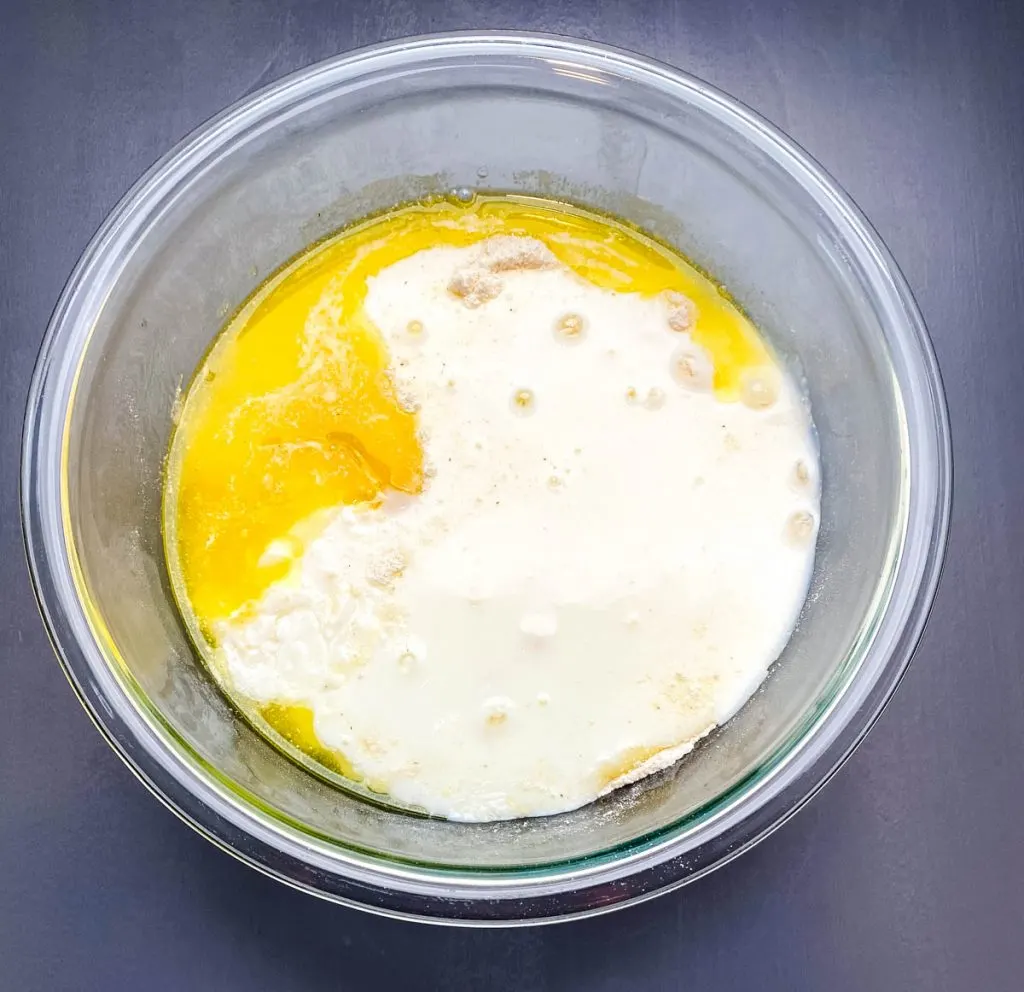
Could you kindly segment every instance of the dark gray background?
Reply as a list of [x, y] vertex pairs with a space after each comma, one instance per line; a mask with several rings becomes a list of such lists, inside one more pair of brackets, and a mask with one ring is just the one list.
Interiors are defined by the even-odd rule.
[[[505, 0], [364, 0], [344, 2], [11, 2], [0, 2], [0, 802], [0, 990], [504, 989], [1015, 990], [1024, 987], [1024, 676], [1024, 544], [1024, 8], [1018, 0], [790, 0]], [[28, 586], [16, 500], [20, 434], [28, 379], [47, 318], [70, 269], [100, 221], [136, 177], [186, 132], [223, 106], [292, 69], [363, 44], [414, 33], [467, 27], [510, 27], [561, 32], [625, 46], [689, 70], [734, 94], [785, 129], [825, 165], [871, 217], [915, 289], [936, 344], [952, 413], [956, 467], [954, 526], [945, 575], [926, 638], [901, 690], [859, 753], [805, 812], [752, 852], [702, 882], [646, 905], [589, 922], [516, 932], [465, 932], [378, 920], [295, 893], [238, 864], [189, 831], [143, 790], [90, 726], [52, 656]]]

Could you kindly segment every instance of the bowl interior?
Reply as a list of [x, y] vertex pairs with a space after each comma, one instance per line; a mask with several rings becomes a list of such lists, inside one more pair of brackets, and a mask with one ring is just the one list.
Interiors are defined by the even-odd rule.
[[[878, 314], [863, 274], [829, 221], [801, 185], [760, 148], [694, 98], [685, 103], [610, 66], [524, 55], [518, 57], [424, 60], [414, 72], [397, 63], [265, 109], [225, 147], [193, 154], [191, 164], [152, 194], [141, 228], [109, 268], [81, 360], [65, 432], [65, 523], [83, 597], [114, 672], [144, 717], [185, 752], [199, 774], [215, 773], [238, 800], [331, 846], [443, 869], [516, 869], [570, 863], [644, 842], [714, 811], [802, 739], [806, 729], [855, 669], [891, 577], [905, 477], [902, 406]], [[666, 239], [725, 283], [805, 384], [818, 432], [823, 470], [822, 523], [811, 591], [794, 637], [762, 688], [733, 720], [673, 769], [570, 814], [518, 822], [471, 826], [426, 819], [373, 805], [322, 782], [279, 754], [233, 712], [198, 662], [175, 609], [165, 570], [160, 529], [162, 469], [178, 398], [222, 321], [267, 275], [305, 246], [350, 221], [401, 201], [462, 186], [552, 195], [613, 212]]]

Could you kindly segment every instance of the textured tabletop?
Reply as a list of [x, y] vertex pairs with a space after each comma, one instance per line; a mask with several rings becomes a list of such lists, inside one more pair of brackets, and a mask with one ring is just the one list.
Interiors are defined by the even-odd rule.
[[[209, 0], [202, 2], [16, 1], [3, 4], [0, 58], [0, 990], [261, 990], [368, 989], [647, 990], [666, 989], [1014, 991], [1024, 986], [1024, 793], [1021, 770], [1024, 735], [1024, 7], [1016, 0], [509, 0], [501, 5], [480, 0]], [[952, 539], [932, 620], [905, 683], [863, 746], [813, 804], [755, 850], [684, 890], [597, 920], [531, 930], [469, 932], [381, 920], [295, 893], [235, 862], [183, 826], [141, 787], [95, 732], [59, 670], [36, 611], [24, 562], [17, 498], [22, 416], [30, 372], [50, 310], [88, 238], [129, 185], [180, 137], [222, 107], [297, 67], [371, 42], [430, 31], [488, 26], [561, 32], [627, 47], [693, 72], [754, 107], [805, 146], [856, 199], [889, 245], [914, 289], [935, 342], [951, 405], [956, 477]]]

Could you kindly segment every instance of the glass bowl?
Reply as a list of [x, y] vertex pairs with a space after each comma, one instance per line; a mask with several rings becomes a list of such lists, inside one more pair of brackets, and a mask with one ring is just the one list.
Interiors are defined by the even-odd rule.
[[[310, 67], [239, 103], [195, 132], [144, 176], [101, 227], [71, 277], [48, 328], [32, 385], [25, 429], [22, 497], [27, 548], [42, 612], [69, 679], [101, 731], [145, 785], [200, 833], [261, 871], [314, 894], [391, 915], [480, 925], [553, 920], [608, 910], [681, 885], [726, 862], [781, 824], [820, 788], [861, 739], [895, 689], [919, 638], [937, 581], [947, 531], [951, 475], [948, 427], [938, 370], [912, 295], [886, 250], [847, 197], [801, 150], [749, 110], [692, 77], [614, 50], [553, 37], [491, 34], [432, 37], [381, 46]], [[328, 785], [284, 757], [237, 716], [197, 660], [169, 592], [160, 532], [161, 470], [181, 392], [221, 323], [262, 279], [305, 246], [350, 221], [407, 199], [464, 188], [528, 192], [575, 201], [620, 215], [672, 244], [723, 281], [806, 385], [816, 422], [823, 466], [822, 522], [811, 591], [794, 636], [764, 685], [738, 715], [674, 768], [565, 815], [490, 824], [453, 823], [383, 808]]]

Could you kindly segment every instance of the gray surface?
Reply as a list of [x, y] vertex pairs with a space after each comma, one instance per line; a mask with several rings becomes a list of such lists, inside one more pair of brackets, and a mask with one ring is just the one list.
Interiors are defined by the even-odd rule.
[[[479, 0], [381, 0], [352, 3], [236, 2], [97, 3], [4, 4], [0, 16], [0, 849], [0, 989], [603, 989], [1016, 990], [1024, 984], [1024, 788], [1024, 680], [1019, 653], [1024, 634], [1024, 181], [1024, 10], [1013, 0], [819, 2], [521, 0], [498, 7]], [[376, 40], [432, 30], [492, 26], [558, 31], [626, 46], [685, 68], [730, 91], [787, 130], [829, 169], [871, 217], [917, 293], [944, 371], [954, 428], [956, 502], [947, 569], [928, 632], [903, 687], [863, 747], [811, 807], [754, 851], [682, 892], [599, 920], [534, 931], [469, 933], [378, 920], [291, 892], [234, 862], [182, 826], [138, 785], [90, 726], [52, 656], [29, 590], [16, 503], [21, 420], [30, 371], [49, 311], [88, 237], [131, 182], [179, 137], [221, 107], [297, 66]]]

